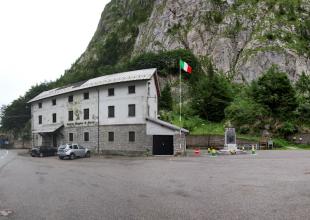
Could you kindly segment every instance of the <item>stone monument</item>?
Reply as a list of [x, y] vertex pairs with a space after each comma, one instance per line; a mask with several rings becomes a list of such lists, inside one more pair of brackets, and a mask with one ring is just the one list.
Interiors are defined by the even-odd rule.
[[231, 128], [226, 128], [225, 131], [225, 139], [224, 150], [226, 150], [230, 152], [237, 152], [238, 148], [237, 150], [236, 135], [235, 128], [233, 128], [229, 127]]

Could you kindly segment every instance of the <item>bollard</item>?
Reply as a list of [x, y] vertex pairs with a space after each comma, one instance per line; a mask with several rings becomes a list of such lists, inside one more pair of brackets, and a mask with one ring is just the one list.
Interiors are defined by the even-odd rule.
[[256, 155], [256, 151], [254, 145], [252, 145], [252, 155]]
[[199, 148], [195, 148], [194, 153], [196, 156], [200, 156], [200, 149]]
[[214, 149], [212, 149], [211, 154], [212, 157], [215, 157], [216, 155], [216, 150]]

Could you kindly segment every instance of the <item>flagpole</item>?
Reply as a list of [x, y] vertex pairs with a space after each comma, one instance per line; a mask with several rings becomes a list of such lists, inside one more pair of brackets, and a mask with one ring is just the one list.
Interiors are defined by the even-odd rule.
[[180, 104], [180, 114], [179, 118], [180, 124], [180, 151], [182, 148], [181, 143], [182, 133], [181, 135], [182, 121], [182, 85], [181, 78], [182, 80], [181, 73], [181, 66], [179, 62], [179, 82], [180, 86], [179, 84], [180, 101], [179, 106]]
[[182, 118], [182, 114], [181, 116], [182, 112], [182, 91], [181, 76], [181, 66], [179, 66], [179, 87], [180, 99], [179, 103], [180, 111], [179, 120], [181, 124]]

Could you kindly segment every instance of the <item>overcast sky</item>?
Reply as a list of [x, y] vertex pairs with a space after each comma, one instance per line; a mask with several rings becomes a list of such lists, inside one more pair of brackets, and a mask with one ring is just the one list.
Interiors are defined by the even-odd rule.
[[56, 80], [65, 71], [63, 70], [70, 68], [71, 64], [84, 52], [96, 29], [105, 5], [111, 0], [5, 0], [0, 0], [0, 102], [0, 106], [4, 104], [9, 104], [15, 99], [24, 94], [31, 86], [44, 81]]

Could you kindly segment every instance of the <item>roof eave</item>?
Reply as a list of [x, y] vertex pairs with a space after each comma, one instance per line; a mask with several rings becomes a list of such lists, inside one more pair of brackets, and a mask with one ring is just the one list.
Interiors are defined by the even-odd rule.
[[[134, 81], [144, 80], [148, 80], [155, 76], [155, 80], [157, 91], [157, 92], [160, 96], [160, 92], [159, 85], [157, 75], [157, 69], [155, 68], [151, 68], [149, 69], [144, 69], [147, 70], [151, 70], [153, 71], [151, 75], [149, 77], [142, 79], [132, 79], [125, 81], [118, 82], [114, 82], [106, 84], [98, 85], [91, 87], [77, 89], [75, 90], [67, 91], [63, 93], [47, 96], [41, 98], [37, 98], [45, 92], [48, 92], [46, 91], [45, 91], [41, 93], [32, 99], [27, 102], [28, 104], [42, 100], [53, 97], [65, 94], [82, 90], [92, 88], [98, 87], [100, 86], [113, 84], [118, 83], [122, 83]], [[48, 90], [49, 91], [55, 90], [58, 88], [54, 88], [56, 89]], [[95, 79], [97, 79], [96, 78], [92, 78]], [[125, 71], [124, 73], [126, 73]], [[113, 75], [112, 73], [111, 75]], [[100, 77], [96, 77], [98, 78]], [[90, 78], [89, 80], [91, 80]]]
[[181, 130], [181, 132], [188, 134], [189, 134], [189, 131], [183, 128], [179, 127], [167, 122], [161, 120], [148, 117], [147, 116], [146, 120], [160, 125], [168, 128], [172, 130], [178, 131]]

